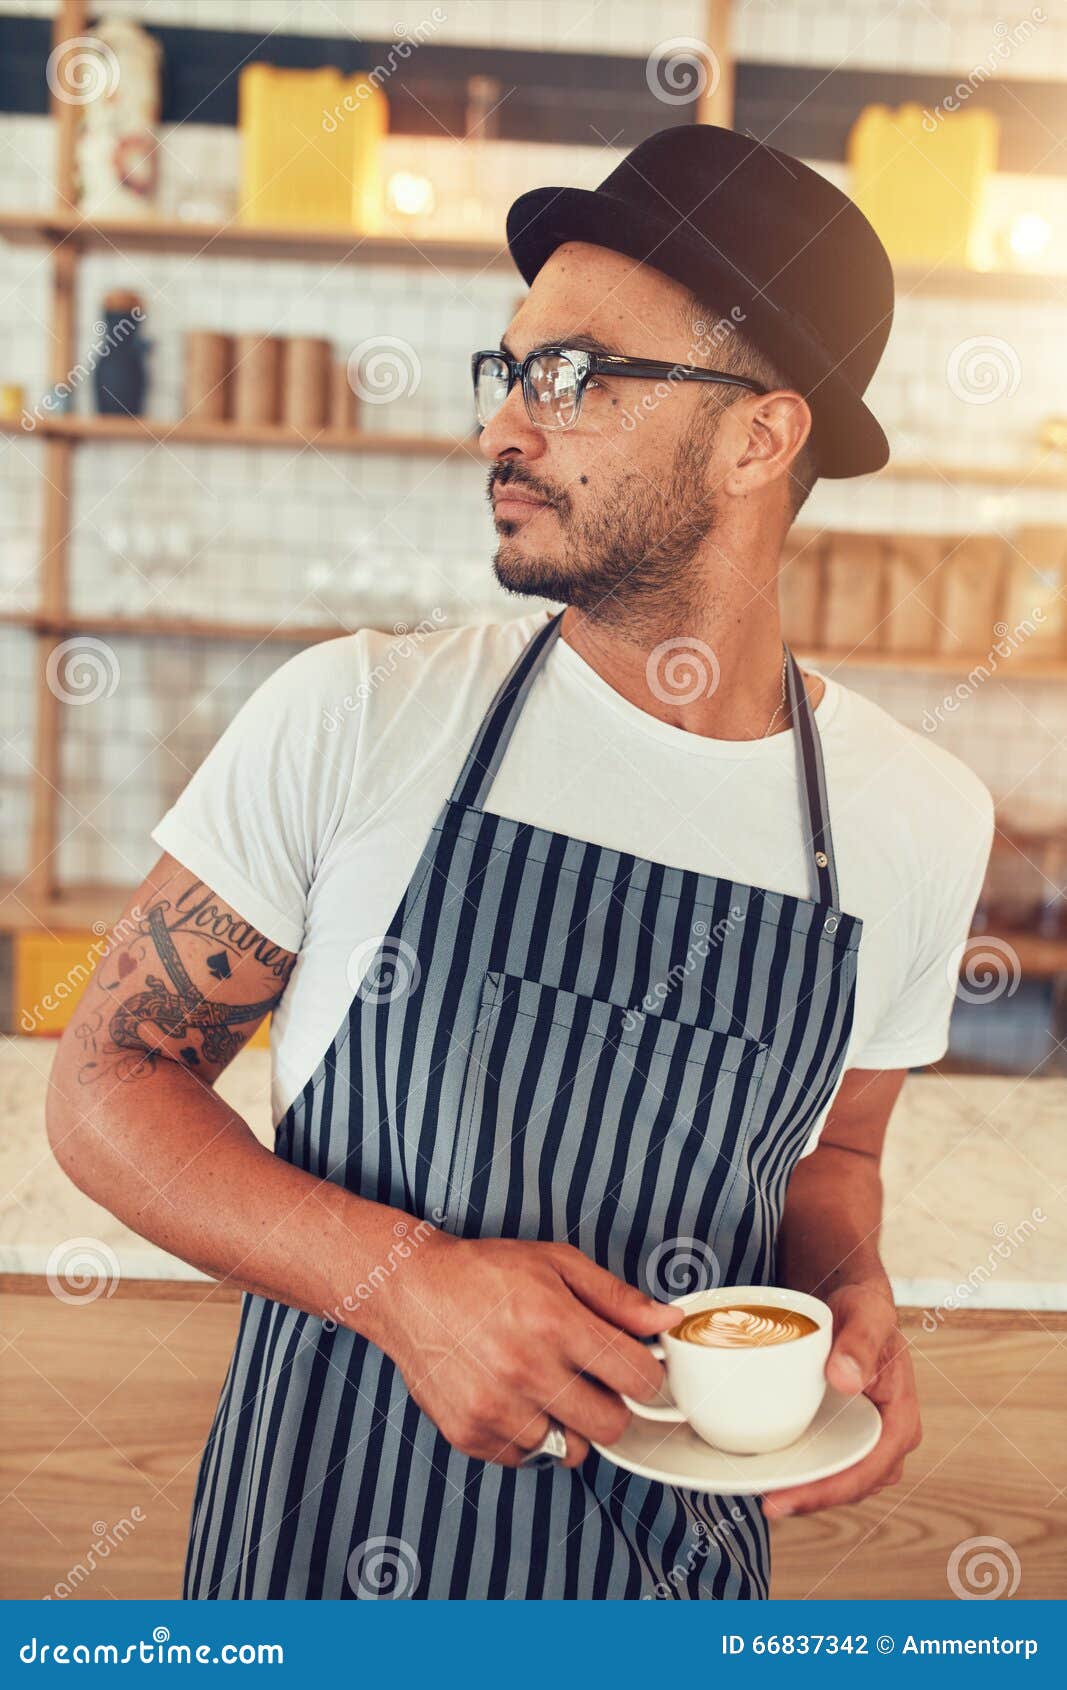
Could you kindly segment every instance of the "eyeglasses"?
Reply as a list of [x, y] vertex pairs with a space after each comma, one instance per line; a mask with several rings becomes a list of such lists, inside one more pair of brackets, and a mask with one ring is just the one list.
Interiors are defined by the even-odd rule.
[[521, 381], [526, 413], [533, 424], [546, 429], [568, 429], [578, 422], [587, 385], [593, 376], [618, 376], [649, 380], [691, 381], [732, 386], [760, 394], [770, 391], [756, 381], [729, 373], [675, 363], [646, 360], [611, 354], [594, 354], [584, 350], [559, 346], [548, 346], [534, 350], [520, 362], [501, 350], [478, 351], [472, 357], [472, 371], [477, 419], [485, 427], [504, 404], [516, 382]]

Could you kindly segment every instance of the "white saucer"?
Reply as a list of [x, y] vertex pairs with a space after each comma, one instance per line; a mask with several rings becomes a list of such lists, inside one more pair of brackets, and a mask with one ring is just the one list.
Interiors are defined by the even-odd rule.
[[706, 1444], [686, 1423], [674, 1424], [642, 1418], [635, 1413], [624, 1435], [614, 1445], [593, 1445], [602, 1456], [624, 1469], [645, 1478], [688, 1490], [727, 1496], [760, 1494], [829, 1477], [857, 1463], [875, 1447], [881, 1434], [881, 1416], [867, 1396], [846, 1397], [829, 1386], [814, 1421], [804, 1436], [779, 1451], [758, 1455], [730, 1455]]

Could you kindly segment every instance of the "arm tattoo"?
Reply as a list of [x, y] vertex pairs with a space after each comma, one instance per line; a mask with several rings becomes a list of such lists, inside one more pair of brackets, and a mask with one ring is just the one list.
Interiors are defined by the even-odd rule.
[[[149, 910], [131, 947], [139, 962], [152, 946], [168, 978], [152, 973], [145, 975], [145, 988], [119, 1001], [107, 1020], [108, 1043], [98, 1042], [106, 1015], [94, 1008], [78, 1028], [86, 1058], [78, 1077], [83, 1085], [98, 1077], [100, 1052], [121, 1052], [115, 1071], [123, 1080], [155, 1071], [162, 1053], [142, 1036], [141, 1027], [155, 1028], [166, 1038], [187, 1041], [178, 1054], [187, 1067], [196, 1068], [202, 1060], [225, 1067], [243, 1043], [232, 1029], [258, 1021], [280, 1002], [294, 962], [242, 922], [240, 942], [230, 942], [236, 926], [228, 917], [229, 931], [221, 937], [222, 946], [243, 951], [255, 944], [256, 955], [281, 981], [273, 997], [249, 1004], [227, 1004], [209, 1000], [191, 978], [179, 954], [172, 934], [176, 930], [189, 930], [181, 913], [168, 929], [166, 912], [170, 906], [165, 900]], [[134, 971], [134, 959], [125, 949], [119, 956], [116, 980], [101, 982], [105, 990], [117, 992], [124, 976]], [[208, 968], [214, 979], [227, 979], [231, 973], [225, 949], [207, 959]], [[201, 935], [209, 942], [220, 941], [217, 920], [211, 934]], [[176, 909], [189, 897], [184, 894]], [[191, 1041], [198, 1037], [200, 1049]]]

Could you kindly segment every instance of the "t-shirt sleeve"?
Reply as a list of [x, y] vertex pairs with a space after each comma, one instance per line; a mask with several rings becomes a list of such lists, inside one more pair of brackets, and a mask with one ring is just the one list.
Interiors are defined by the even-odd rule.
[[[345, 792], [344, 764], [351, 759], [356, 715], [328, 707], [329, 697], [345, 689], [330, 686], [328, 676], [345, 674], [345, 663], [354, 656], [355, 639], [346, 638], [305, 650], [281, 666], [245, 702], [176, 801], [152, 831], [151, 838], [274, 943], [296, 953], [303, 938], [307, 898], [317, 863], [339, 815]], [[347, 647], [341, 662], [329, 647]]]
[[903, 986], [867, 1044], [849, 1059], [849, 1067], [872, 1069], [916, 1068], [938, 1061], [948, 1049], [950, 1021], [957, 994], [959, 965], [987, 868], [995, 826], [992, 800], [983, 786], [975, 780], [972, 802], [968, 809], [966, 837], [956, 834], [947, 856], [929, 868], [914, 907], [919, 916], [919, 936]]

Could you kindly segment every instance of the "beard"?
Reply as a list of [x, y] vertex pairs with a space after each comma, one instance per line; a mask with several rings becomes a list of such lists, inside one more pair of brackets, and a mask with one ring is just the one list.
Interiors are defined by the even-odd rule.
[[489, 488], [511, 483], [550, 501], [563, 538], [559, 554], [538, 553], [512, 537], [514, 525], [499, 524], [501, 539], [493, 561], [495, 577], [507, 592], [573, 606], [600, 623], [624, 622], [632, 633], [636, 624], [659, 625], [666, 616], [672, 620], [686, 604], [707, 602], [706, 567], [693, 567], [696, 555], [716, 524], [717, 505], [705, 479], [712, 432], [695, 426], [679, 444], [661, 485], [635, 473], [615, 487], [597, 510], [579, 518], [567, 493], [556, 492], [513, 463], [493, 468]]

